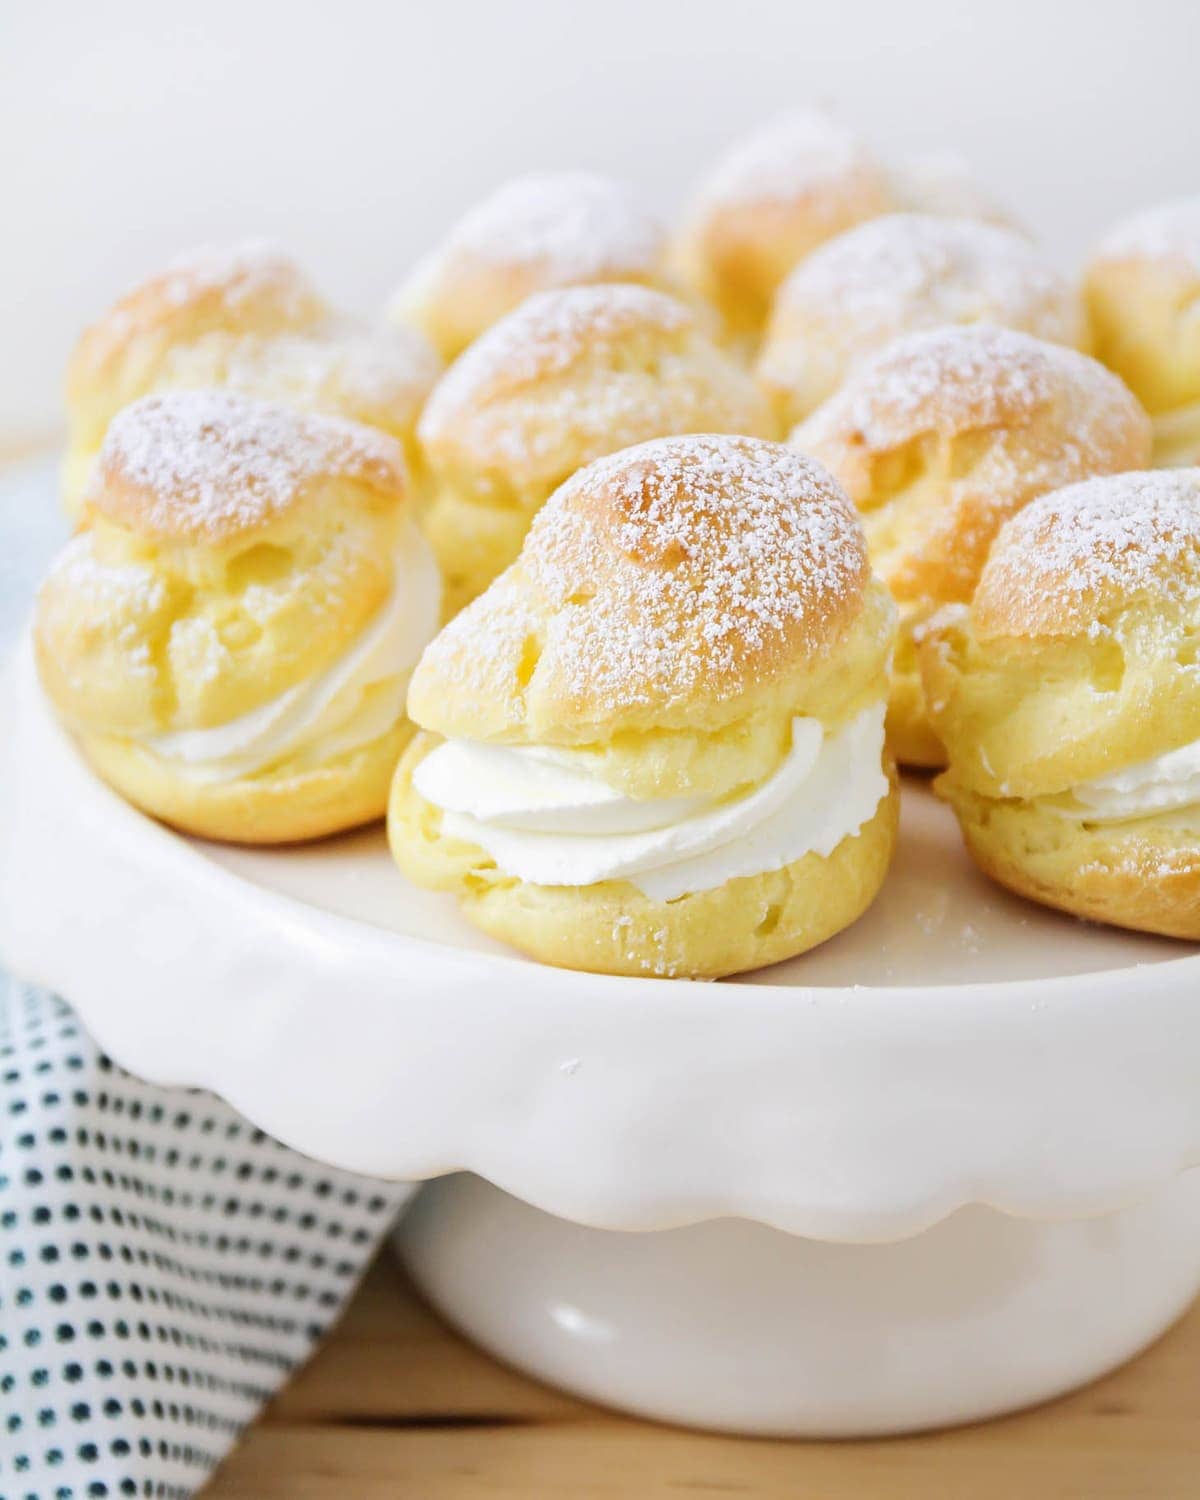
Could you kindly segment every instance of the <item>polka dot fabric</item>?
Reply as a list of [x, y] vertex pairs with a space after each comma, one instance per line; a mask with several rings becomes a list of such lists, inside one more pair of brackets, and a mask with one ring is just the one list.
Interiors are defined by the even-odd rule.
[[213, 1097], [192, 1091], [159, 1089], [128, 1076], [97, 1051], [63, 1001], [0, 976], [0, 1500], [72, 1500], [132, 1496], [180, 1500], [195, 1493], [246, 1425], [310, 1351], [340, 1311], [407, 1191], [333, 1171], [286, 1151]]

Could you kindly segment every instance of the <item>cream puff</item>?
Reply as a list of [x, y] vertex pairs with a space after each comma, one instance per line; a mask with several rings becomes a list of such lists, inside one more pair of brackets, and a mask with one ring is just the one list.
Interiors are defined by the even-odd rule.
[[629, 975], [714, 977], [800, 954], [853, 922], [877, 893], [893, 851], [898, 799], [883, 726], [895, 610], [885, 588], [872, 577], [861, 527], [846, 496], [822, 469], [782, 445], [749, 438], [707, 435], [664, 438], [603, 458], [567, 480], [536, 518], [518, 560], [429, 645], [411, 680], [408, 711], [422, 729], [398, 766], [389, 808], [389, 840], [402, 871], [421, 885], [454, 893], [470, 921], [535, 958], [566, 967]]
[[70, 359], [67, 382], [69, 445], [64, 474], [64, 503], [74, 515], [108, 426], [116, 413], [143, 395], [174, 389], [225, 388], [248, 396], [348, 418], [391, 434], [402, 443], [411, 472], [416, 462], [415, 425], [420, 410], [442, 367], [436, 353], [419, 333], [390, 328], [360, 329], [335, 316], [294, 261], [266, 244], [252, 242], [227, 248], [202, 249], [175, 261], [126, 295], [83, 333]]
[[1097, 356], [1121, 375], [1142, 401], [1155, 423], [1155, 462], [1163, 466], [1200, 464], [1200, 196], [1161, 205], [1120, 224], [1105, 237], [1087, 267], [1084, 287]]
[[388, 315], [398, 323], [419, 329], [449, 362], [478, 337], [533, 293], [570, 286], [627, 282], [670, 289], [664, 229], [623, 183], [583, 170], [528, 174], [506, 183], [468, 213], [451, 230], [443, 243], [421, 262], [391, 301]]
[[401, 447], [394, 439], [358, 424], [219, 392], [180, 392], [142, 398], [113, 418], [84, 496], [81, 527], [53, 565], [38, 597], [33, 633], [41, 682], [55, 709], [99, 774], [132, 803], [183, 830], [225, 840], [266, 844], [322, 835], [376, 818], [384, 812], [390, 775], [412, 731], [403, 709], [409, 674], [439, 621], [440, 583], [433, 555], [409, 514]]
[[819, 110], [803, 110], [784, 117], [735, 144], [717, 160], [692, 203], [672, 253], [679, 275], [696, 294], [716, 306], [731, 340], [752, 346], [767, 319], [777, 288], [792, 269], [818, 245], [858, 223], [894, 208], [887, 172], [860, 139], [832, 116]]
[[888, 167], [888, 178], [895, 211], [977, 220], [1024, 233], [1014, 212], [997, 199], [974, 175], [967, 161], [955, 152], [941, 150], [904, 156]]
[[1048, 341], [1078, 347], [1086, 340], [1083, 310], [1077, 292], [1024, 237], [1011, 230], [969, 219], [901, 213], [882, 216], [836, 237], [807, 257], [784, 281], [774, 305], [755, 372], [785, 428], [801, 420], [838, 389], [855, 366], [902, 334], [954, 324], [986, 323], [1022, 330]]
[[1007, 523], [995, 542], [971, 604], [942, 612], [924, 632], [919, 653], [932, 722], [950, 757], [936, 790], [955, 808], [970, 852], [988, 874], [1019, 894], [1086, 918], [1200, 941], [1200, 496], [1200, 468], [1096, 478], [1040, 498]]
[[531, 297], [472, 345], [437, 384], [418, 425], [429, 501], [423, 520], [446, 578], [449, 606], [454, 609], [474, 597], [515, 559], [533, 515], [562, 481], [592, 460], [655, 436], [706, 431], [775, 435], [768, 405], [749, 375], [712, 341], [692, 309], [662, 293], [635, 285], [604, 285], [547, 292]]
[[927, 718], [914, 641], [928, 617], [945, 604], [969, 602], [992, 542], [1003, 523], [1039, 495], [1084, 478], [1146, 466], [1150, 450], [1150, 422], [1121, 380], [1087, 355], [1015, 331], [974, 324], [907, 335], [853, 371], [842, 388], [792, 433], [791, 443], [831, 471], [860, 510], [874, 566], [900, 604], [900, 626], [888, 719], [889, 742], [901, 763], [932, 768], [945, 764], [945, 753]]

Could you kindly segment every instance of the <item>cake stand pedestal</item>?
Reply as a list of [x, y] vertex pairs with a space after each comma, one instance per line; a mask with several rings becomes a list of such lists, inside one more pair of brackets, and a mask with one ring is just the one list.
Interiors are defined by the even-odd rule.
[[426, 1295], [465, 1331], [511, 1362], [601, 1401], [658, 1417], [748, 1433], [866, 1435], [966, 1420], [1037, 1401], [1097, 1375], [1156, 1337], [1200, 1289], [1200, 1152], [1200, 957], [1184, 945], [1090, 926], [1023, 903], [986, 882], [964, 858], [952, 819], [920, 783], [907, 784], [898, 861], [874, 907], [851, 929], [807, 956], [732, 982], [705, 984], [575, 974], [520, 961], [466, 926], [447, 899], [409, 887], [389, 859], [381, 829], [291, 850], [241, 850], [182, 838], [133, 811], [97, 781], [47, 710], [25, 646], [0, 690], [0, 958], [15, 972], [61, 992], [117, 1062], [151, 1081], [212, 1089], [285, 1144], [344, 1168], [415, 1183], [431, 1180], [400, 1229], [401, 1251]]

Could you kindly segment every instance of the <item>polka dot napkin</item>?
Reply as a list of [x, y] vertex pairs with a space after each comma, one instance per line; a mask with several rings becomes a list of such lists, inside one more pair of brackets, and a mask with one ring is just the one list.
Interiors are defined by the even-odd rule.
[[310, 1352], [340, 1311], [408, 1190], [325, 1169], [266, 1138], [219, 1100], [196, 1091], [159, 1089], [128, 1076], [99, 1053], [63, 1001], [0, 975], [0, 1500], [65, 1500], [133, 1496], [181, 1500], [197, 1491], [248, 1422]]
[[[64, 1002], [0, 973], [0, 1500], [72, 1500], [132, 1496], [179, 1500], [196, 1492], [240, 1433], [334, 1321], [409, 1190], [322, 1168], [265, 1137], [217, 1099], [197, 1092], [159, 1089], [128, 1076], [98, 1052]], [[42, 462], [12, 470], [0, 482], [0, 658], [20, 627], [41, 570], [65, 532], [56, 498], [56, 465]]]

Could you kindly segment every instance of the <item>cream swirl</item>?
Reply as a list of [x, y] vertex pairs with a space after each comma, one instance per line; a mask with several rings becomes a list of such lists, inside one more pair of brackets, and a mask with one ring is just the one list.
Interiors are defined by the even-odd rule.
[[1189, 827], [1200, 827], [1200, 739], [1155, 757], [1076, 786], [1070, 792], [1071, 806], [1055, 805], [1054, 811], [1090, 822], [1112, 823], [1164, 816]]
[[433, 751], [415, 768], [414, 787], [423, 799], [442, 810], [444, 835], [483, 847], [504, 873], [536, 885], [582, 886], [627, 878], [652, 900], [669, 901], [743, 877], [778, 869], [812, 852], [825, 856], [872, 818], [890, 785], [883, 769], [884, 705], [876, 703], [830, 734], [815, 719], [794, 718], [791, 749], [778, 769], [759, 785], [731, 800], [684, 797], [632, 800], [591, 774], [572, 751], [538, 747], [504, 747], [453, 739]]
[[397, 556], [391, 592], [356, 640], [331, 666], [236, 719], [209, 728], [171, 731], [142, 738], [140, 745], [171, 764], [174, 771], [195, 781], [220, 782], [254, 774], [272, 764], [302, 756], [311, 764], [324, 763], [386, 734], [402, 715], [409, 676], [424, 647], [437, 631], [441, 594], [440, 576], [429, 546], [414, 526]]

